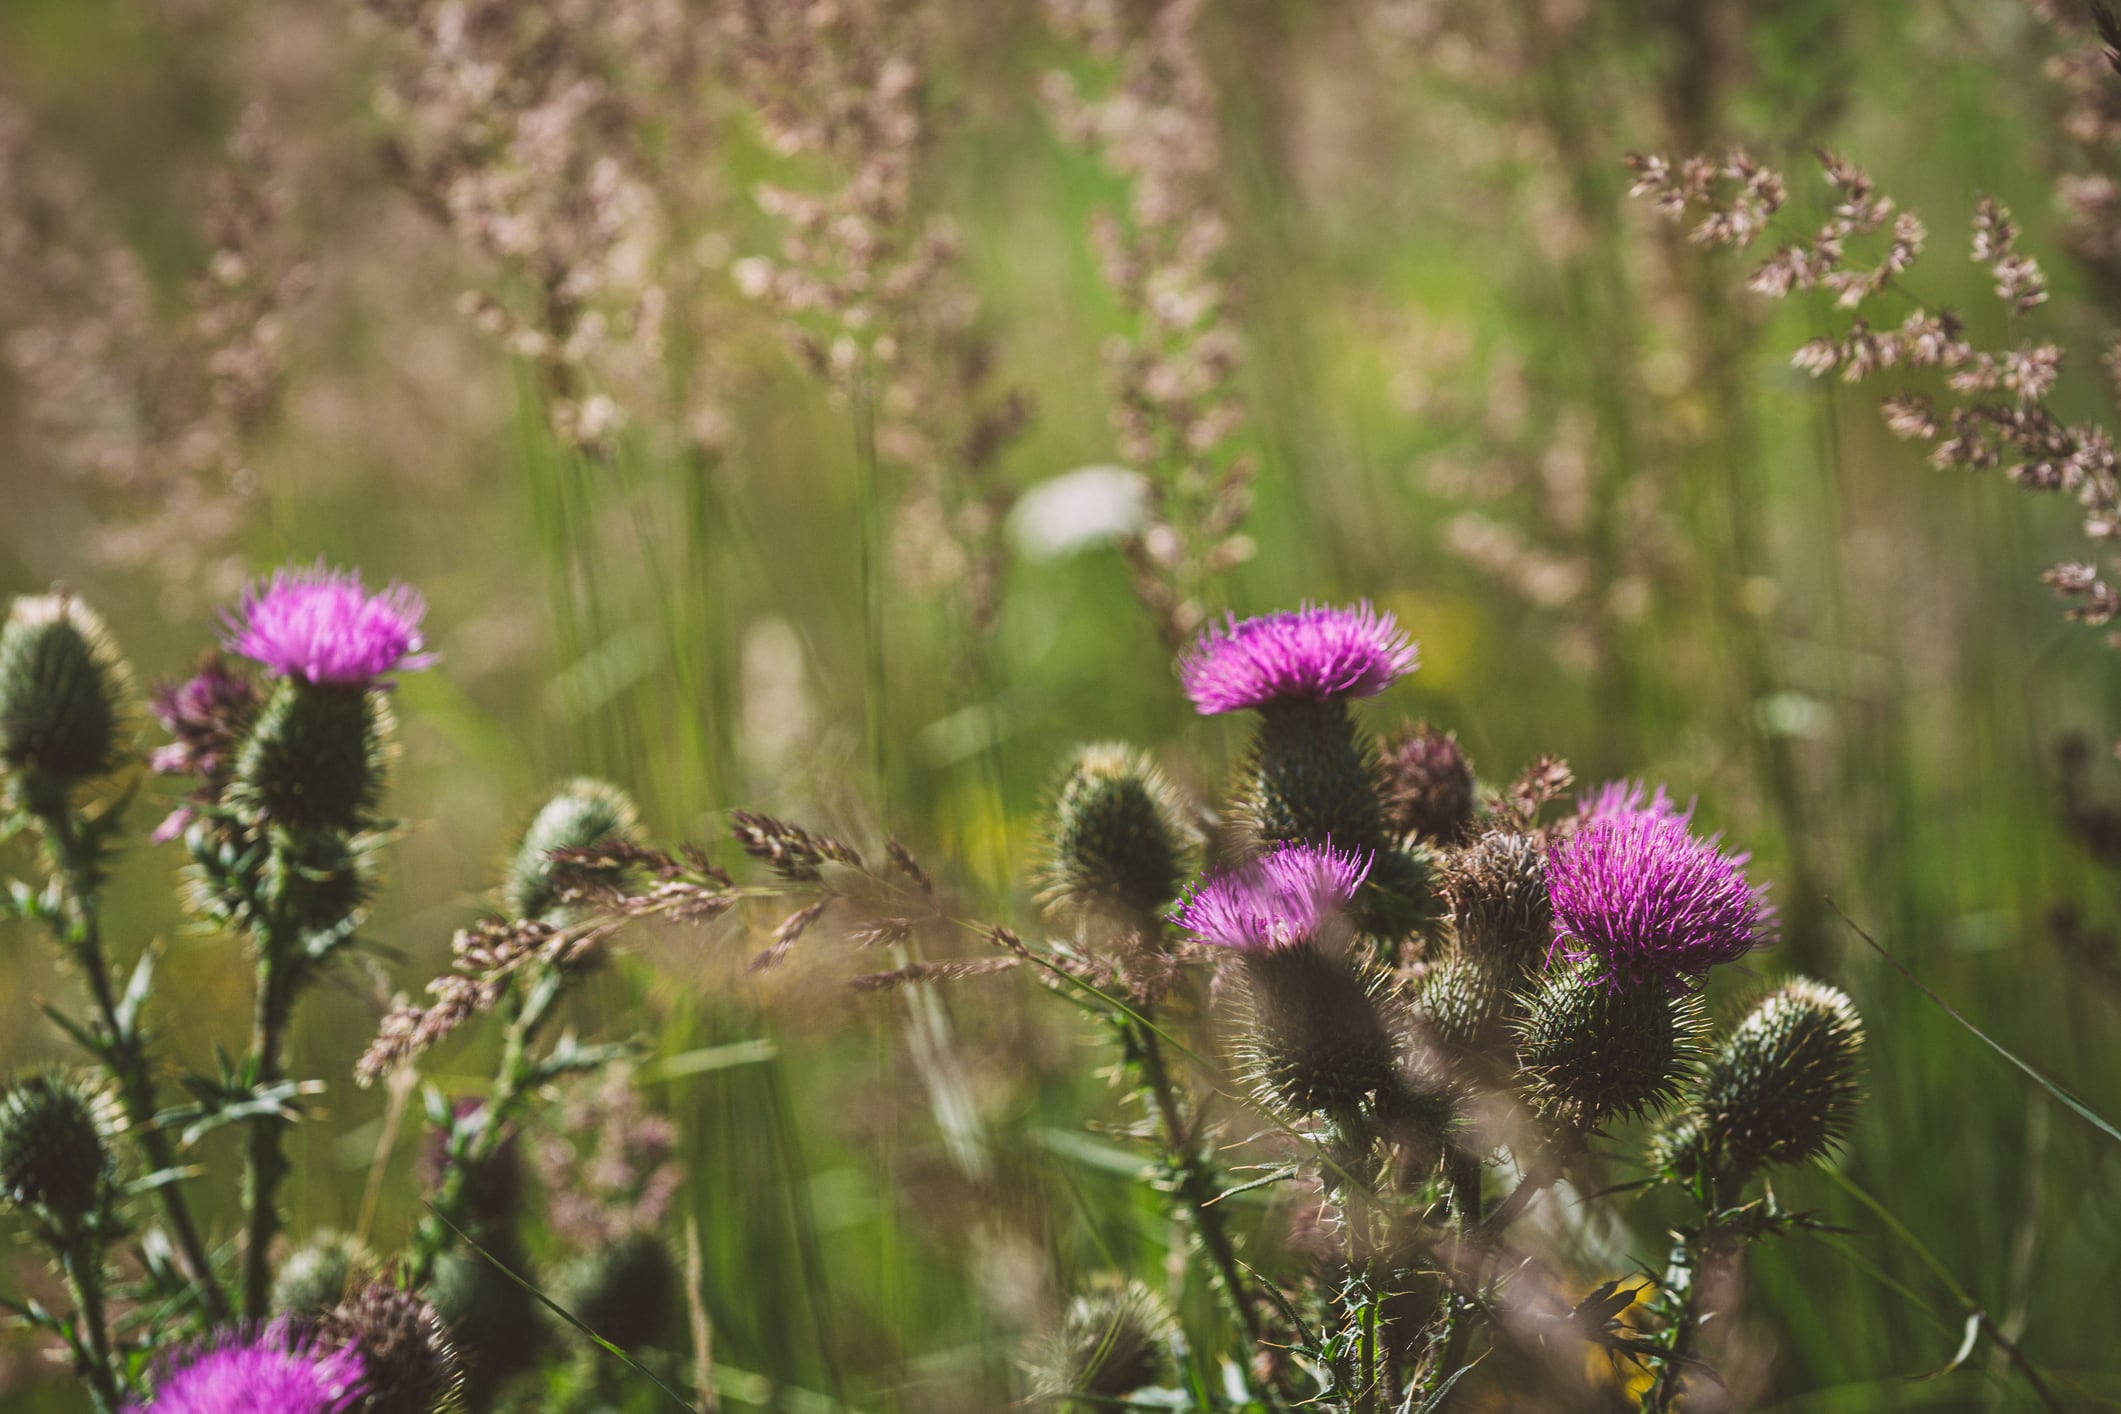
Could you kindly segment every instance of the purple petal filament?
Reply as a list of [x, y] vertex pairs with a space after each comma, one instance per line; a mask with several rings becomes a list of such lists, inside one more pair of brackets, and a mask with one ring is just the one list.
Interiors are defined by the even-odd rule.
[[1370, 859], [1357, 853], [1292, 843], [1202, 882], [1175, 908], [1171, 919], [1201, 942], [1244, 952], [1260, 952], [1298, 946], [1311, 940], [1327, 920], [1345, 909], [1369, 873]]
[[397, 582], [372, 595], [365, 590], [359, 572], [330, 570], [321, 563], [307, 569], [283, 569], [246, 589], [238, 614], [230, 619], [227, 649], [255, 660], [277, 675], [316, 683], [367, 687], [395, 669], [417, 669], [430, 663], [419, 628], [426, 607], [419, 593]]
[[357, 1350], [321, 1351], [307, 1341], [289, 1339], [284, 1327], [275, 1324], [250, 1337], [225, 1335], [172, 1361], [160, 1375], [151, 1399], [129, 1407], [125, 1414], [345, 1414], [362, 1396], [363, 1361]]
[[1416, 667], [1417, 649], [1390, 613], [1379, 613], [1366, 601], [1349, 608], [1314, 606], [1211, 626], [1181, 658], [1179, 668], [1184, 690], [1202, 715], [1214, 715], [1286, 701], [1320, 702], [1373, 696]]
[[1775, 939], [1775, 914], [1763, 887], [1750, 884], [1743, 869], [1750, 856], [1721, 852], [1718, 837], [1699, 838], [1661, 789], [1648, 798], [1637, 785], [1608, 787], [1591, 798], [1573, 835], [1552, 850], [1547, 871], [1555, 925], [1554, 950], [1573, 960], [1598, 959], [1609, 977], [1635, 982], [1657, 979], [1672, 987], [1694, 986], [1714, 964], [1731, 961]]

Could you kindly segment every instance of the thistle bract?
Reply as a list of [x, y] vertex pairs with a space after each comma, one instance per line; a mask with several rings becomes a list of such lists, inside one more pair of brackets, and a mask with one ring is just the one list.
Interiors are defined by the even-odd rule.
[[640, 835], [639, 813], [631, 797], [618, 787], [594, 779], [580, 778], [567, 783], [543, 806], [528, 827], [508, 867], [504, 899], [511, 912], [522, 918], [547, 918], [559, 905], [558, 868], [551, 856], [555, 850], [592, 848], [610, 842], [634, 842]]
[[1693, 835], [1686, 815], [1673, 809], [1661, 791], [1648, 805], [1639, 802], [1633, 803], [1610, 804], [1583, 817], [1574, 833], [1548, 856], [1547, 881], [1553, 910], [1556, 951], [1573, 960], [1596, 959], [1611, 979], [1630, 982], [1660, 981], [1671, 987], [1695, 986], [1714, 964], [1731, 961], [1774, 940], [1775, 915], [1762, 886], [1753, 886], [1745, 875], [1746, 854], [1724, 854], [1716, 839]]
[[1392, 829], [1447, 844], [1458, 844], [1471, 829], [1476, 807], [1476, 782], [1472, 767], [1454, 736], [1423, 723], [1396, 733], [1386, 745], [1380, 760], [1382, 795], [1388, 823]]
[[1379, 614], [1366, 602], [1347, 608], [1315, 606], [1242, 620], [1231, 618], [1222, 628], [1210, 628], [1180, 660], [1183, 688], [1201, 714], [1212, 715], [1288, 702], [1334, 702], [1375, 695], [1416, 667], [1417, 650], [1389, 613]]
[[390, 750], [390, 717], [382, 696], [360, 687], [287, 678], [274, 686], [236, 757], [231, 803], [270, 822], [295, 829], [351, 831], [365, 825], [383, 796]]
[[1079, 1295], [1070, 1305], [1058, 1328], [1038, 1344], [1028, 1364], [1034, 1393], [1047, 1400], [1064, 1401], [1063, 1408], [1087, 1410], [1104, 1407], [1140, 1389], [1160, 1384], [1170, 1367], [1176, 1323], [1159, 1298], [1136, 1281]]
[[558, 1283], [561, 1303], [596, 1334], [627, 1351], [654, 1344], [670, 1333], [679, 1308], [680, 1288], [678, 1271], [667, 1246], [652, 1232], [635, 1231], [579, 1256], [561, 1272]]
[[317, 1339], [326, 1347], [358, 1354], [364, 1374], [361, 1396], [350, 1408], [353, 1414], [431, 1414], [445, 1407], [463, 1382], [461, 1364], [447, 1329], [433, 1306], [419, 1295], [389, 1281], [372, 1281], [334, 1306], [317, 1325]]
[[420, 624], [426, 609], [419, 593], [397, 582], [374, 594], [366, 592], [359, 572], [333, 571], [320, 562], [309, 568], [285, 568], [245, 589], [238, 612], [228, 620], [227, 650], [255, 660], [277, 676], [314, 684], [366, 689], [394, 670], [426, 667], [434, 659], [424, 652]]
[[248, 1337], [226, 1335], [171, 1361], [154, 1381], [154, 1392], [146, 1401], [128, 1408], [127, 1414], [350, 1414], [362, 1396], [362, 1362], [357, 1350], [324, 1350], [312, 1338], [292, 1339], [284, 1326], [276, 1324]]
[[1689, 992], [1674, 993], [1658, 980], [1634, 981], [1600, 976], [1597, 963], [1573, 963], [1544, 975], [1523, 998], [1523, 1017], [1517, 1024], [1519, 1062], [1527, 1079], [1527, 1098], [1544, 1115], [1589, 1130], [1607, 1121], [1662, 1107], [1675, 1097], [1697, 1051], [1702, 1025], [1699, 997]]
[[1455, 948], [1430, 966], [1415, 994], [1415, 1014], [1423, 1039], [1453, 1061], [1494, 1054], [1506, 1039], [1506, 1021], [1515, 1013], [1513, 988], [1517, 973], [1492, 958]]
[[109, 1139], [115, 1124], [114, 1108], [108, 1097], [92, 1083], [63, 1071], [35, 1072], [17, 1081], [0, 1100], [0, 1195], [12, 1204], [44, 1212], [62, 1223], [74, 1222], [96, 1211], [107, 1200], [117, 1170]]
[[1521, 972], [1536, 965], [1553, 942], [1553, 909], [1548, 886], [1546, 852], [1537, 840], [1522, 834], [1492, 830], [1451, 858], [1443, 884], [1461, 948]]
[[297, 1318], [319, 1316], [345, 1300], [362, 1280], [363, 1274], [378, 1269], [374, 1255], [352, 1235], [329, 1228], [317, 1231], [282, 1260], [275, 1272], [271, 1295], [272, 1310]]
[[1082, 915], [1111, 910], [1124, 918], [1151, 919], [1177, 898], [1199, 843], [1174, 789], [1160, 770], [1144, 755], [1121, 745], [1101, 744], [1082, 749], [1055, 792], [1048, 834], [1045, 900], [1056, 910]]
[[1694, 1110], [1700, 1134], [1699, 1152], [1722, 1172], [1740, 1177], [1765, 1166], [1799, 1163], [1824, 1156], [1847, 1131], [1860, 1096], [1859, 1074], [1863, 1039], [1862, 1023], [1849, 998], [1836, 988], [1801, 978], [1769, 992], [1726, 1038], [1707, 1067]]
[[116, 762], [130, 679], [99, 618], [79, 600], [64, 592], [16, 599], [0, 634], [0, 759], [30, 787], [46, 783], [61, 789], [109, 770]]

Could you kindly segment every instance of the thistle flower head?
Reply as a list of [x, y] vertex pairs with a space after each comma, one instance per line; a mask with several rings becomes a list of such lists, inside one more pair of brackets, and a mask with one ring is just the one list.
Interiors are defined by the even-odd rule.
[[1035, 1392], [1047, 1400], [1069, 1401], [1062, 1407], [1089, 1409], [1119, 1401], [1135, 1391], [1158, 1383], [1170, 1364], [1170, 1346], [1177, 1324], [1161, 1300], [1138, 1281], [1103, 1286], [1074, 1299], [1058, 1328], [1038, 1344], [1027, 1364]]
[[1552, 906], [1549, 892], [1546, 851], [1534, 837], [1514, 832], [1490, 831], [1450, 858], [1443, 885], [1463, 949], [1523, 969], [1537, 962], [1552, 942]]
[[0, 634], [0, 766], [64, 787], [110, 769], [117, 759], [131, 692], [131, 677], [98, 616], [77, 598], [64, 592], [15, 599]]
[[1693, 835], [1686, 815], [1672, 807], [1662, 791], [1645, 804], [1637, 787], [1619, 797], [1621, 803], [1586, 814], [1573, 835], [1549, 853], [1547, 880], [1554, 916], [1555, 950], [1570, 959], [1600, 959], [1607, 979], [1630, 981], [1658, 979], [1673, 987], [1695, 986], [1710, 967], [1773, 941], [1776, 918], [1763, 886], [1751, 885], [1744, 871], [1748, 855], [1722, 852], [1717, 838]]
[[228, 618], [228, 650], [257, 661], [277, 676], [313, 683], [367, 688], [394, 670], [423, 668], [432, 662], [419, 629], [426, 608], [422, 597], [409, 587], [395, 582], [376, 594], [367, 593], [358, 571], [333, 571], [320, 562], [306, 569], [284, 568], [246, 588], [238, 612]]
[[35, 1072], [14, 1083], [0, 1100], [0, 1200], [41, 1210], [64, 1222], [86, 1216], [106, 1199], [117, 1172], [109, 1138], [117, 1126], [116, 1108], [106, 1093], [87, 1080], [61, 1070]]
[[150, 763], [156, 773], [193, 776], [200, 783], [189, 801], [171, 813], [153, 833], [156, 844], [178, 836], [193, 816], [192, 806], [213, 801], [233, 769], [234, 758], [245, 733], [258, 713], [258, 692], [251, 679], [230, 672], [218, 653], [209, 653], [191, 679], [160, 684], [152, 694], [151, 711], [173, 740], [153, 752]]
[[363, 1395], [363, 1362], [356, 1349], [325, 1351], [311, 1338], [291, 1339], [285, 1326], [277, 1322], [250, 1336], [225, 1334], [172, 1360], [156, 1379], [154, 1393], [145, 1402], [129, 1406], [126, 1414], [349, 1414]]
[[1123, 917], [1152, 918], [1176, 899], [1199, 841], [1173, 785], [1145, 754], [1119, 744], [1098, 744], [1081, 749], [1055, 792], [1047, 833], [1046, 888], [1042, 897], [1050, 909], [1063, 913], [1092, 914], [1109, 909]]
[[270, 1305], [277, 1314], [301, 1318], [317, 1317], [341, 1303], [360, 1283], [366, 1274], [381, 1269], [373, 1253], [355, 1237], [337, 1229], [325, 1228], [316, 1231], [282, 1260], [274, 1274]]
[[628, 1351], [651, 1345], [668, 1334], [682, 1304], [680, 1275], [667, 1245], [655, 1233], [636, 1230], [579, 1255], [558, 1275], [561, 1304], [599, 1336]]
[[1609, 816], [1648, 815], [1661, 818], [1670, 817], [1684, 820], [1692, 817], [1691, 805], [1683, 810], [1670, 797], [1666, 788], [1661, 784], [1652, 791], [1641, 781], [1622, 779], [1607, 782], [1579, 798], [1578, 819], [1583, 820]]
[[1830, 986], [1800, 977], [1770, 992], [1728, 1035], [1708, 1065], [1697, 1104], [1700, 1155], [1736, 1177], [1769, 1165], [1798, 1163], [1824, 1156], [1846, 1132], [1860, 1096], [1859, 1071], [1863, 1041], [1863, 1025], [1848, 995]]
[[1349, 608], [1314, 606], [1242, 620], [1231, 617], [1222, 628], [1210, 627], [1179, 660], [1183, 689], [1202, 715], [1214, 715], [1286, 702], [1322, 702], [1374, 696], [1416, 667], [1416, 647], [1389, 613], [1379, 613], [1366, 601]]
[[1286, 844], [1235, 869], [1210, 876], [1188, 893], [1170, 917], [1199, 941], [1247, 954], [1295, 948], [1311, 941], [1330, 918], [1344, 911], [1370, 872], [1371, 860], [1356, 853], [1306, 844]]
[[1424, 722], [1412, 727], [1403, 727], [1386, 742], [1380, 759], [1381, 793], [1389, 824], [1397, 831], [1450, 844], [1458, 843], [1470, 831], [1476, 808], [1476, 781], [1472, 766], [1454, 736]]
[[452, 1407], [450, 1401], [462, 1382], [461, 1361], [435, 1308], [418, 1294], [387, 1280], [375, 1280], [350, 1295], [324, 1315], [318, 1326], [318, 1337], [327, 1347], [358, 1354], [364, 1375], [362, 1396], [353, 1414], [427, 1414]]
[[559, 905], [559, 867], [551, 856], [555, 850], [597, 847], [611, 842], [638, 843], [641, 833], [638, 810], [630, 796], [618, 787], [590, 778], [579, 778], [565, 784], [540, 810], [528, 827], [508, 867], [504, 889], [507, 906], [518, 918], [547, 918]]

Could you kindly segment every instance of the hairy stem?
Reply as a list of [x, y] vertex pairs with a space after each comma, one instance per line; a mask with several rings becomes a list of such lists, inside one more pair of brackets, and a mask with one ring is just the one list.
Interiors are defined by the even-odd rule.
[[[102, 944], [93, 862], [76, 828], [70, 803], [38, 814], [62, 890], [68, 933], [64, 939], [85, 977], [107, 1047], [101, 1059], [114, 1082], [131, 1134], [141, 1146], [151, 1173], [164, 1173], [176, 1165], [168, 1135], [154, 1124], [159, 1104], [143, 1037], [136, 1020], [123, 1017]], [[197, 1287], [206, 1315], [213, 1323], [226, 1320], [231, 1311], [180, 1184], [165, 1183], [157, 1190], [172, 1236]]]
[[[281, 1142], [282, 1116], [268, 1112], [250, 1121], [245, 1171], [246, 1239], [242, 1293], [244, 1318], [252, 1322], [265, 1318], [271, 1282], [270, 1247], [280, 1225], [275, 1195], [287, 1168]], [[258, 962], [251, 1045], [251, 1074], [254, 1085], [262, 1091], [281, 1080], [290, 989], [277, 944], [268, 929], [257, 937]]]
[[56, 1245], [62, 1272], [76, 1305], [79, 1318], [76, 1331], [77, 1340], [85, 1336], [84, 1369], [99, 1414], [116, 1414], [123, 1402], [115, 1373], [110, 1338], [103, 1301], [100, 1261], [95, 1240], [75, 1232]]

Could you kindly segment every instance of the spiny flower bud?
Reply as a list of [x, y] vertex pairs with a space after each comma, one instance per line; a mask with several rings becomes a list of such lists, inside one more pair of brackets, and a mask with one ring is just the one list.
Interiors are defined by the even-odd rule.
[[1139, 1281], [1109, 1286], [1080, 1295], [1070, 1305], [1059, 1327], [1037, 1344], [1027, 1364], [1034, 1392], [1044, 1400], [1062, 1401], [1058, 1408], [1085, 1411], [1106, 1407], [1139, 1390], [1161, 1384], [1171, 1365], [1171, 1345], [1177, 1325], [1163, 1303]]
[[351, 1414], [431, 1414], [447, 1405], [461, 1386], [464, 1372], [448, 1331], [434, 1307], [422, 1297], [391, 1282], [378, 1279], [334, 1306], [317, 1325], [317, 1339], [322, 1347], [358, 1353], [364, 1373], [361, 1399], [350, 1407]]
[[1662, 1107], [1672, 1099], [1695, 1057], [1703, 1024], [1698, 995], [1673, 991], [1658, 981], [1640, 982], [1601, 973], [1596, 964], [1574, 963], [1544, 974], [1523, 998], [1524, 1016], [1518, 1024], [1519, 1061], [1528, 1081], [1528, 1098], [1541, 1113], [1588, 1131], [1611, 1119]]
[[344, 1301], [365, 1276], [379, 1267], [374, 1255], [355, 1236], [328, 1227], [314, 1232], [305, 1242], [287, 1255], [276, 1270], [271, 1292], [271, 1307], [276, 1313], [299, 1318], [319, 1316]]
[[1492, 1055], [1502, 1049], [1507, 1037], [1506, 1021], [1514, 1014], [1516, 972], [1492, 959], [1455, 947], [1429, 968], [1415, 994], [1415, 1015], [1424, 1040], [1452, 1060]]
[[1546, 852], [1536, 839], [1512, 832], [1490, 831], [1451, 858], [1443, 882], [1461, 948], [1522, 973], [1543, 961], [1553, 941], [1553, 910], [1548, 890]]
[[1110, 911], [1126, 920], [1151, 920], [1176, 900], [1200, 843], [1174, 788], [1149, 757], [1123, 745], [1106, 743], [1082, 748], [1056, 790], [1048, 832], [1044, 900], [1053, 910], [1079, 916]]
[[1741, 1176], [1770, 1165], [1795, 1164], [1824, 1156], [1847, 1132], [1860, 1094], [1859, 1071], [1863, 1041], [1862, 1023], [1848, 996], [1837, 989], [1809, 979], [1796, 979], [1768, 994], [1726, 1038], [1706, 1069], [1702, 1090], [1693, 1108], [1699, 1120], [1702, 1153], [1724, 1173]]
[[23, 777], [25, 786], [65, 788], [110, 769], [117, 759], [131, 680], [98, 615], [71, 595], [61, 592], [16, 599], [0, 634], [0, 761]]
[[1238, 869], [1212, 876], [1193, 890], [1172, 917], [1199, 941], [1235, 951], [1241, 963], [1239, 1052], [1264, 1103], [1287, 1114], [1343, 1118], [1375, 1113], [1397, 1101], [1403, 1089], [1398, 1042], [1382, 1013], [1385, 979], [1360, 972], [1331, 933], [1368, 873], [1368, 863], [1347, 852], [1289, 844]]
[[580, 1255], [562, 1271], [558, 1284], [560, 1304], [597, 1335], [628, 1351], [655, 1344], [669, 1335], [677, 1314], [681, 1290], [678, 1271], [666, 1244], [652, 1232], [634, 1231]]
[[354, 831], [367, 822], [383, 793], [391, 742], [390, 715], [381, 694], [362, 687], [288, 677], [277, 682], [237, 754], [230, 803], [269, 822], [300, 830]]
[[107, 1198], [117, 1171], [109, 1140], [116, 1125], [114, 1108], [108, 1096], [88, 1081], [63, 1071], [40, 1071], [18, 1080], [0, 1100], [0, 1197], [22, 1207], [42, 1210], [65, 1224], [93, 1213]]
[[1380, 762], [1383, 800], [1389, 827], [1402, 834], [1413, 834], [1447, 845], [1459, 844], [1470, 831], [1476, 809], [1476, 782], [1472, 767], [1453, 735], [1424, 722], [1395, 732], [1385, 746]]
[[[480, 1408], [493, 1390], [510, 1377], [534, 1363], [547, 1338], [541, 1308], [522, 1285], [497, 1268], [485, 1254], [453, 1249], [439, 1258], [425, 1294], [448, 1329], [449, 1337], [462, 1360], [466, 1402]], [[506, 1231], [484, 1235], [480, 1243], [491, 1257], [530, 1280], [537, 1280], [520, 1240]]]
[[506, 906], [516, 916], [528, 919], [548, 918], [558, 904], [557, 868], [550, 855], [556, 850], [590, 848], [612, 842], [636, 842], [641, 832], [637, 808], [629, 795], [616, 786], [590, 778], [578, 778], [565, 784], [538, 812], [523, 837], [509, 865], [504, 888]]

